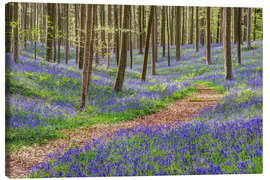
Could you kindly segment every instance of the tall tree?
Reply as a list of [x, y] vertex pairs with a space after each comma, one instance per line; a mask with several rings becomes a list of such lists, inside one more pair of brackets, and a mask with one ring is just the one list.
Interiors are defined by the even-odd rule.
[[238, 64], [241, 64], [241, 9], [239, 8], [234, 8], [234, 31], [235, 43], [237, 43], [237, 52], [238, 60]]
[[52, 53], [53, 33], [54, 35], [53, 30], [54, 32], [53, 25], [54, 18], [53, 13], [53, 4], [51, 3], [47, 3], [47, 10], [48, 18], [47, 33], [46, 50], [46, 61], [52, 62]]
[[149, 44], [151, 32], [152, 27], [151, 29], [153, 18], [153, 16], [154, 6], [151, 6], [150, 9], [150, 13], [148, 21], [147, 32], [146, 37], [145, 48], [144, 59], [142, 73], [141, 80], [144, 81], [146, 80], [147, 63], [148, 58]]
[[205, 27], [204, 8], [201, 8], [201, 12], [199, 13], [201, 13], [200, 24], [200, 43], [203, 47], [205, 44], [205, 30], [204, 32]]
[[129, 44], [130, 58], [130, 67], [132, 70], [133, 62], [133, 52], [132, 48], [133, 50], [132, 41], [132, 6], [129, 8], [131, 8], [130, 12], [129, 25], [130, 30], [129, 35]]
[[87, 17], [86, 15], [87, 22], [86, 27], [87, 25], [85, 37], [84, 52], [83, 73], [82, 80], [81, 97], [81, 103], [80, 108], [81, 110], [85, 107], [86, 101], [87, 89], [88, 74], [89, 76], [88, 72], [89, 68], [92, 64], [92, 62], [90, 65], [91, 60], [90, 59], [90, 54], [92, 54], [92, 52], [90, 52], [91, 36], [92, 26], [91, 22], [92, 16], [92, 5], [87, 5]]
[[231, 8], [226, 7], [226, 8], [223, 9], [223, 17], [224, 21], [223, 23], [224, 31], [226, 31], [223, 34], [224, 54], [224, 58], [225, 62], [224, 61], [225, 79], [228, 80], [232, 80], [232, 68], [231, 51]]
[[175, 18], [176, 16], [175, 30], [176, 46], [176, 60], [179, 61], [180, 59], [180, 25], [176, 22], [180, 22], [180, 8], [182, 7], [175, 7]]
[[257, 40], [256, 39], [256, 33], [257, 23], [256, 25], [257, 21], [257, 10], [258, 9], [254, 8], [254, 16], [253, 29], [253, 41]]
[[216, 30], [217, 28], [216, 35], [216, 43], [219, 43], [220, 41], [220, 33], [219, 35], [220, 31], [220, 19], [221, 9], [223, 8], [219, 8], [219, 10], [217, 14], [218, 14], [217, 19], [217, 26]]
[[34, 3], [34, 21], [35, 25], [34, 32], [34, 38], [33, 36], [34, 40], [34, 58], [36, 61], [37, 57], [37, 40], [38, 36], [37, 38], [38, 27], [38, 23], [37, 10], [37, 3]]
[[185, 30], [185, 22], [186, 24], [185, 17], [185, 7], [182, 7], [182, 33], [181, 44], [184, 44], [185, 42], [185, 35], [186, 37]]
[[[58, 4], [57, 8], [58, 14], [57, 18], [58, 22], [58, 27], [59, 31], [58, 33], [60, 34], [62, 31], [62, 27], [61, 23], [62, 25], [61, 16], [61, 4]], [[59, 64], [61, 61], [61, 39], [62, 39], [59, 35], [58, 40], [58, 42], [57, 46], [58, 44], [58, 49], [57, 54], [58, 52], [57, 57], [57, 63]]]
[[76, 47], [75, 54], [76, 54], [75, 59], [75, 63], [78, 64], [79, 55], [79, 51], [78, 40], [79, 42], [78, 33], [78, 27], [79, 11], [79, 5], [77, 4], [74, 5], [75, 9], [75, 43]]
[[11, 48], [12, 32], [12, 25], [11, 27], [12, 19], [12, 3], [10, 2], [5, 5], [5, 51], [6, 53], [10, 53], [11, 52]]
[[210, 27], [210, 7], [207, 7], [206, 20], [207, 20], [206, 25], [206, 64], [211, 64], [211, 42]]
[[169, 7], [167, 7], [167, 14], [166, 12], [167, 20], [167, 37], [168, 47], [167, 51], [168, 59], [168, 66], [170, 66], [170, 37], [169, 22], [169, 18], [170, 12], [169, 11]]
[[190, 16], [189, 18], [190, 26], [189, 41], [189, 44], [193, 44], [193, 7], [191, 7], [189, 8], [190, 14], [189, 12]]
[[[128, 36], [128, 32], [124, 31], [123, 31], [121, 37], [121, 47], [120, 58], [117, 75], [115, 82], [114, 90], [117, 92], [121, 91], [123, 85], [125, 72], [127, 61], [127, 48]], [[130, 9], [130, 5], [125, 5], [124, 8], [123, 25], [123, 29], [128, 29], [129, 27]]]
[[117, 5], [114, 5], [114, 26], [115, 30], [114, 37], [114, 45], [115, 53], [115, 57], [116, 61], [115, 59], [117, 66], [119, 63], [119, 33], [118, 24], [119, 24], [118, 20], [119, 20], [118, 16], [118, 12]]
[[52, 23], [53, 32], [52, 30], [53, 34], [52, 35], [53, 40], [53, 44], [54, 48], [53, 47], [54, 51], [53, 62], [56, 62], [56, 54], [57, 56], [56, 47], [56, 36], [55, 38], [56, 32], [56, 20], [55, 22], [56, 18], [55, 20], [56, 14], [56, 5], [54, 2], [52, 5], [53, 22]]
[[170, 28], [171, 26], [170, 31], [170, 40], [171, 38], [170, 43], [172, 45], [174, 45], [174, 41], [175, 43], [174, 38], [174, 33], [173, 29], [175, 28], [173, 28], [174, 26], [173, 22], [174, 24], [174, 13], [175, 15], [174, 11], [174, 7], [171, 7], [171, 9], [170, 13], [171, 13], [169, 17], [171, 17], [170, 22]]
[[[111, 45], [112, 33], [108, 32], [107, 35], [108, 35], [107, 50], [108, 54], [107, 52], [107, 67], [108, 69], [110, 65], [110, 61], [111, 55], [110, 57], [111, 47], [110, 49]], [[108, 12], [107, 16], [108, 15], [107, 21], [107, 25], [111, 30], [112, 26], [111, 28], [112, 22], [112, 11], [111, 13], [112, 9], [112, 6], [110, 5], [108, 5]]]
[[27, 24], [28, 19], [27, 15], [28, 11], [27, 13], [28, 3], [24, 3], [23, 6], [24, 4], [23, 8], [24, 18], [24, 49], [28, 48], [27, 47], [27, 26], [28, 22]]
[[[103, 59], [104, 59], [106, 43], [105, 34], [105, 30], [103, 29], [101, 31], [101, 43], [102, 41], [101, 47], [102, 53], [101, 55]], [[101, 28], [106, 28], [105, 27], [105, 10], [104, 5], [100, 5], [100, 20]]]
[[246, 39], [247, 43], [247, 49], [250, 49], [251, 47], [250, 43], [251, 37], [251, 8], [248, 8], [247, 11], [247, 35]]
[[161, 19], [161, 35], [160, 40], [161, 38], [161, 44], [160, 44], [162, 47], [162, 56], [165, 57], [165, 8], [167, 7], [163, 6], [162, 8]]
[[141, 18], [142, 12], [142, 6], [138, 6], [138, 16], [139, 30], [139, 54], [143, 54], [142, 45], [143, 47], [143, 35], [142, 20], [142, 16]]
[[154, 19], [152, 25], [151, 29], [152, 28], [151, 40], [152, 48], [152, 56], [151, 60], [152, 66], [152, 75], [156, 75], [156, 64], [155, 66], [156, 60], [156, 51], [155, 53], [156, 48], [155, 48], [157, 41], [156, 43], [156, 39], [155, 35], [156, 35], [155, 31], [155, 27], [157, 23], [155, 17], [156, 12], [156, 8], [155, 7], [153, 14], [154, 12]]
[[80, 42], [79, 59], [79, 69], [82, 69], [83, 68], [84, 50], [84, 42], [85, 32], [86, 16], [86, 6], [85, 4], [81, 4], [80, 11], [81, 15], [80, 24]]
[[199, 50], [199, 14], [198, 10], [199, 12], [199, 7], [196, 7], [196, 30], [195, 45], [195, 52], [198, 52]]
[[69, 58], [69, 4], [66, 4], [64, 5], [65, 9], [66, 25], [66, 29], [65, 34], [66, 36], [65, 39], [66, 37], [65, 42], [65, 62], [67, 65]]
[[19, 27], [18, 11], [18, 3], [16, 2], [14, 2], [13, 7], [13, 17], [15, 24], [15, 26], [13, 30], [13, 58], [16, 63], [18, 63], [18, 27], [19, 29], [18, 25]]

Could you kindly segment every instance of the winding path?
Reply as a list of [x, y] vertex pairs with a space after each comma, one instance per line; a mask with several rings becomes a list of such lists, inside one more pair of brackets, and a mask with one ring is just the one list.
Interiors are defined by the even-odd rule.
[[167, 108], [155, 113], [144, 117], [133, 120], [134, 121], [121, 122], [110, 124], [96, 124], [89, 127], [83, 127], [74, 129], [64, 130], [60, 131], [67, 136], [65, 138], [52, 140], [48, 144], [40, 145], [34, 145], [16, 150], [11, 153], [6, 155], [6, 176], [14, 178], [18, 178], [25, 177], [27, 173], [27, 170], [31, 170], [32, 165], [38, 164], [51, 153], [56, 153], [58, 149], [70, 146], [72, 142], [76, 141], [76, 145], [83, 146], [85, 142], [89, 142], [93, 138], [97, 138], [101, 136], [107, 137], [111, 137], [115, 132], [119, 131], [119, 127], [123, 129], [130, 129], [136, 126], [141, 125], [148, 125], [154, 127], [160, 125], [168, 126], [168, 125], [172, 126], [178, 121], [187, 122], [193, 118], [202, 109], [208, 107], [214, 108], [223, 96], [222, 94], [219, 94], [213, 90], [201, 85], [196, 86], [201, 90], [193, 95], [176, 101]]

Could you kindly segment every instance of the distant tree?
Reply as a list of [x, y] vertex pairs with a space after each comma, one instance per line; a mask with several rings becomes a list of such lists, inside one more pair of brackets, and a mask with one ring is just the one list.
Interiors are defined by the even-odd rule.
[[207, 9], [206, 18], [207, 22], [206, 20], [206, 64], [211, 64], [211, 42], [210, 27], [210, 7], [205, 8]]
[[53, 4], [51, 3], [47, 3], [47, 10], [48, 18], [47, 33], [46, 50], [46, 61], [52, 62], [52, 53], [53, 33], [54, 35], [53, 30], [54, 32], [53, 25], [54, 18], [53, 9]]
[[14, 22], [13, 37], [13, 58], [16, 63], [18, 63], [18, 40], [19, 42], [18, 37], [18, 30], [19, 26], [18, 13], [18, 4], [19, 3], [15, 2], [13, 4], [13, 19], [15, 23]]
[[[117, 75], [115, 82], [114, 91], [118, 92], [122, 90], [122, 88], [124, 81], [125, 72], [127, 61], [127, 47], [128, 37], [128, 33], [127, 31], [123, 31], [121, 37], [121, 47], [120, 58]], [[126, 5], [124, 6], [123, 21], [123, 29], [128, 29], [129, 27], [130, 10], [130, 5]]]
[[[24, 26], [24, 37], [23, 35], [24, 41], [24, 49], [28, 48], [27, 47], [27, 28], [28, 22], [27, 24], [28, 19], [27, 14], [28, 14], [27, 10], [28, 6], [28, 3], [23, 3], [23, 8], [24, 20], [23, 18], [24, 24], [23, 22]], [[21, 16], [23, 17], [22, 14]]]
[[83, 71], [82, 81], [81, 96], [81, 102], [80, 107], [81, 111], [85, 106], [86, 102], [86, 97], [88, 88], [87, 83], [90, 78], [88, 73], [89, 69], [92, 70], [92, 62], [90, 56], [93, 52], [91, 52], [91, 47], [90, 49], [91, 42], [93, 45], [93, 41], [91, 40], [92, 28], [92, 22], [91, 24], [92, 16], [92, 5], [87, 5], [87, 9], [86, 20], [87, 21], [86, 28], [84, 48], [84, 52]]
[[169, 17], [170, 17], [170, 44], [173, 45], [174, 45], [174, 41], [175, 43], [174, 38], [174, 30], [173, 32], [174, 28], [173, 29], [174, 25], [173, 22], [174, 24], [174, 17], [175, 19], [174, 14], [175, 14], [174, 10], [175, 8], [173, 6], [169, 8], [171, 8], [171, 9]]
[[201, 12], [200, 25], [200, 43], [203, 47], [205, 44], [205, 30], [204, 32], [205, 27], [204, 8], [201, 8]]
[[247, 39], [246, 40], [247, 34], [247, 8], [243, 8], [242, 11], [243, 9], [243, 14], [242, 12], [244, 19], [244, 25], [243, 38], [242, 37], [243, 41], [242, 42], [246, 41]]
[[257, 23], [257, 10], [258, 9], [254, 8], [254, 16], [253, 29], [253, 41], [257, 40], [256, 39], [256, 35]]
[[236, 44], [237, 42], [237, 52], [238, 60], [238, 64], [241, 64], [241, 8], [234, 8], [234, 39]]
[[66, 25], [65, 36], [66, 34], [65, 41], [65, 63], [68, 64], [69, 56], [69, 4], [64, 4], [65, 9]]
[[55, 38], [56, 32], [56, 5], [54, 2], [52, 5], [52, 12], [53, 16], [52, 27], [53, 28], [52, 33], [54, 34], [52, 34], [54, 51], [53, 62], [56, 62], [56, 54], [57, 56], [56, 47], [56, 36]]
[[138, 16], [139, 30], [139, 54], [143, 54], [142, 45], [143, 47], [143, 33], [142, 20], [142, 16], [141, 18], [142, 12], [142, 6], [138, 6]]
[[152, 28], [151, 26], [152, 30], [151, 38], [152, 50], [152, 56], [151, 60], [152, 66], [152, 75], [156, 75], [156, 65], [155, 67], [156, 59], [156, 54], [155, 50], [156, 50], [155, 46], [157, 45], [156, 38], [155, 27], [157, 23], [155, 18], [156, 10], [155, 8], [154, 11], [154, 18], [152, 24]]
[[[102, 41], [101, 47], [102, 53], [101, 55], [103, 59], [104, 59], [106, 43], [105, 34], [105, 30], [103, 29], [101, 31], [101, 43]], [[106, 28], [105, 27], [105, 10], [104, 5], [100, 5], [100, 20], [101, 28]]]
[[38, 36], [37, 38], [38, 23], [37, 8], [38, 8], [37, 3], [34, 3], [34, 22], [35, 24], [34, 35], [33, 39], [34, 37], [34, 59], [37, 59], [37, 40]]
[[146, 80], [147, 63], [148, 58], [149, 44], [151, 32], [152, 27], [151, 29], [153, 18], [154, 6], [151, 6], [150, 9], [150, 13], [148, 21], [147, 32], [146, 37], [145, 48], [144, 59], [142, 73], [141, 80], [144, 81]]
[[12, 25], [11, 27], [12, 19], [12, 3], [10, 2], [5, 5], [5, 51], [6, 53], [10, 53], [11, 52], [11, 48], [12, 32]]
[[81, 15], [80, 20], [80, 42], [79, 59], [79, 69], [82, 69], [83, 67], [84, 51], [84, 40], [85, 32], [86, 16], [86, 6], [85, 4], [81, 4], [80, 11]]
[[223, 34], [224, 53], [224, 57], [225, 63], [224, 62], [225, 75], [225, 79], [228, 80], [232, 80], [232, 68], [231, 51], [231, 8], [227, 8], [227, 7], [223, 9], [223, 20], [224, 18], [223, 27], [225, 32]]
[[247, 43], [247, 49], [250, 49], [251, 47], [250, 43], [251, 39], [251, 8], [247, 8], [247, 35], [246, 39]]
[[[185, 30], [185, 22], [186, 24], [185, 19], [185, 7], [182, 7], [182, 33], [181, 44], [184, 44], [185, 42], [185, 35], [186, 37]], [[177, 22], [179, 22], [178, 20]]]
[[77, 4], [74, 5], [75, 11], [75, 42], [76, 46], [75, 55], [76, 53], [75, 59], [75, 63], [78, 64], [79, 58], [79, 46], [78, 41], [79, 43], [78, 32], [78, 28], [79, 12], [79, 5]]
[[199, 50], [199, 14], [198, 16], [199, 12], [199, 7], [196, 7], [196, 30], [195, 45], [195, 52], [198, 52]]
[[[175, 23], [175, 30], [176, 46], [176, 60], [179, 61], [180, 59], [180, 27], [179, 23]], [[174, 21], [179, 22], [180, 22], [180, 8], [182, 7], [175, 7], [175, 14], [176, 20]]]
[[220, 41], [220, 33], [219, 35], [220, 31], [220, 23], [221, 9], [223, 8], [219, 8], [219, 10], [217, 14], [217, 26], [216, 31], [217, 29], [216, 34], [216, 43], [219, 43]]
[[[99, 39], [100, 41], [99, 37], [100, 39], [99, 35], [99, 31], [95, 31], [95, 63], [96, 65], [99, 64]], [[98, 11], [95, 11], [94, 15], [93, 13], [95, 25], [97, 28], [99, 24], [99, 20]]]

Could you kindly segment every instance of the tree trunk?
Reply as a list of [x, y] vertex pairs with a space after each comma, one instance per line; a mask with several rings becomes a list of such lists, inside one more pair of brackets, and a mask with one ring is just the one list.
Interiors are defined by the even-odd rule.
[[78, 4], [75, 4], [75, 44], [76, 48], [75, 53], [76, 54], [75, 59], [75, 63], [78, 64], [79, 54], [79, 47], [78, 40], [79, 42], [78, 35], [78, 18], [79, 20], [78, 15], [79, 17], [78, 12], [79, 14], [78, 10], [79, 6]]
[[55, 37], [56, 33], [55, 29], [56, 31], [56, 24], [55, 20], [56, 14], [56, 5], [54, 2], [52, 5], [53, 20], [52, 24], [53, 30], [53, 36], [52, 34], [53, 38], [54, 53], [53, 60], [53, 62], [56, 62], [56, 54], [57, 56], [56, 47], [56, 39]]
[[[156, 35], [155, 31], [155, 27], [157, 22], [156, 23], [156, 19], [154, 19], [152, 23], [152, 28], [151, 26], [152, 30], [151, 39], [152, 43], [151, 41], [152, 47], [152, 56], [151, 60], [152, 66], [152, 75], [156, 75], [156, 65], [155, 67], [156, 59], [156, 51], [155, 53], [156, 47], [155, 49], [156, 43], [156, 39], [155, 35]], [[154, 12], [154, 17], [156, 13], [156, 8], [155, 7], [153, 14]]]
[[[110, 66], [110, 60], [111, 54], [110, 56], [111, 50], [111, 43], [112, 35], [109, 31], [107, 34], [108, 34], [107, 50], [108, 53], [107, 54], [107, 68], [111, 67]], [[112, 10], [111, 5], [108, 5], [108, 13], [107, 24], [110, 29], [113, 27], [111, 27], [112, 23], [112, 12], [111, 12]]]
[[[61, 19], [61, 5], [59, 2], [58, 7], [58, 23], [59, 33], [62, 33], [62, 27], [61, 22], [62, 24]], [[58, 48], [57, 61], [58, 65], [61, 61], [61, 39], [62, 38], [58, 37]]]
[[143, 54], [142, 45], [143, 47], [143, 39], [142, 35], [143, 37], [142, 24], [142, 17], [141, 19], [142, 9], [141, 11], [142, 7], [143, 6], [139, 6], [138, 8], [138, 12], [139, 16], [138, 14], [139, 29], [139, 35], [140, 33], [139, 38], [139, 54]]
[[13, 9], [13, 17], [15, 22], [17, 22], [16, 25], [16, 26], [13, 30], [13, 58], [16, 64], [17, 62], [18, 64], [18, 27], [19, 29], [18, 24], [19, 26], [18, 20], [19, 22], [18, 17], [18, 2], [14, 2]]
[[207, 11], [206, 15], [207, 13], [206, 17], [207, 15], [206, 20], [207, 18], [206, 27], [206, 37], [207, 35], [206, 40], [206, 64], [211, 64], [211, 42], [210, 27], [210, 7], [207, 7]]
[[239, 8], [234, 8], [234, 14], [235, 18], [234, 16], [235, 23], [234, 32], [235, 30], [234, 34], [235, 32], [235, 40], [237, 44], [237, 52], [238, 60], [238, 64], [241, 64], [241, 9]]
[[[87, 21], [87, 25], [86, 23], [87, 28], [86, 29], [84, 49], [84, 54], [83, 71], [82, 82], [81, 99], [81, 103], [80, 107], [81, 111], [85, 106], [86, 102], [87, 91], [88, 87], [87, 88], [88, 76], [88, 71], [90, 66], [92, 66], [92, 64], [90, 58], [90, 54], [92, 54], [91, 50], [90, 52], [91, 37], [92, 25], [91, 26], [92, 12], [92, 5], [87, 5], [87, 17], [86, 15]], [[93, 69], [91, 68], [90, 68], [91, 70]]]
[[81, 4], [81, 8], [80, 11], [81, 15], [80, 30], [80, 37], [79, 41], [80, 43], [79, 58], [79, 69], [82, 69], [83, 68], [84, 50], [84, 42], [85, 32], [86, 16], [86, 6], [85, 4]]
[[69, 56], [69, 4], [65, 4], [65, 6], [64, 4], [65, 8], [66, 24], [66, 34], [65, 49], [65, 63], [68, 64]]
[[[114, 91], [118, 92], [122, 90], [122, 88], [124, 80], [126, 66], [127, 60], [127, 46], [128, 36], [128, 32], [124, 31], [121, 36], [121, 53], [120, 51], [121, 57], [119, 63], [117, 76], [116, 79], [114, 89]], [[124, 29], [128, 29], [129, 28], [130, 10], [130, 5], [126, 5], [124, 6], [123, 27]]]
[[181, 44], [183, 45], [185, 42], [185, 35], [186, 37], [185, 30], [185, 7], [182, 7], [182, 33]]
[[244, 27], [243, 40], [242, 42], [246, 41], [247, 33], [247, 8], [243, 8], [244, 22]]
[[[105, 28], [105, 12], [104, 5], [100, 5], [100, 20], [101, 28]], [[105, 49], [106, 51], [105, 47], [107, 46], [106, 43], [105, 34], [105, 30], [101, 30], [101, 35], [102, 47], [101, 51], [102, 49], [102, 57], [104, 60], [105, 53]]]
[[205, 35], [204, 32], [205, 34], [204, 30], [205, 28], [204, 21], [205, 21], [204, 16], [204, 10], [205, 9], [201, 8], [202, 16], [200, 20], [200, 43], [203, 47], [205, 45], [205, 41], [204, 37], [205, 39]]
[[129, 35], [129, 44], [130, 58], [130, 69], [132, 69], [133, 63], [133, 53], [132, 38], [132, 31], [131, 33], [132, 29], [132, 6], [129, 8], [131, 8], [130, 11], [129, 26], [130, 30]]
[[34, 3], [34, 20], [35, 26], [34, 41], [34, 58], [36, 61], [37, 57], [37, 37], [38, 27], [38, 23], [37, 8], [37, 3]]
[[218, 18], [217, 22], [217, 26], [216, 37], [216, 43], [219, 43], [220, 41], [220, 33], [219, 35], [220, 31], [220, 20], [221, 8], [219, 8], [218, 17], [216, 18]]
[[162, 56], [165, 57], [165, 47], [166, 49], [165, 44], [165, 6], [162, 7], [161, 22], [161, 35], [160, 40], [161, 38], [161, 44], [160, 44], [162, 47]]
[[[175, 14], [176, 12], [175, 17], [176, 17], [175, 30], [176, 46], [176, 60], [179, 61], [180, 59], [180, 26], [178, 22], [180, 22], [180, 8], [182, 7], [175, 7]], [[183, 25], [182, 26], [183, 28]]]
[[[99, 34], [97, 30], [95, 33], [95, 38], [96, 36], [95, 41], [95, 64], [98, 65], [99, 63]], [[98, 14], [97, 10], [95, 14], [93, 14], [94, 18], [95, 26], [98, 27], [98, 17], [99, 19], [97, 12]]]
[[146, 36], [147, 35], [146, 39], [145, 48], [144, 60], [143, 64], [142, 75], [141, 80], [144, 81], [146, 80], [147, 63], [148, 58], [149, 44], [151, 32], [151, 28], [153, 19], [153, 16], [154, 6], [151, 6], [150, 11], [149, 19], [148, 20], [147, 32]]
[[169, 40], [170, 42], [170, 37], [169, 22], [169, 18], [170, 12], [169, 11], [169, 7], [167, 7], [167, 14], [166, 12], [167, 20], [167, 37], [168, 47], [167, 51], [168, 59], [168, 65], [169, 67], [171, 63], [170, 62], [170, 45]]
[[248, 8], [247, 11], [247, 38], [246, 36], [247, 44], [247, 49], [250, 49], [251, 47], [250, 43], [251, 37], [251, 8]]
[[114, 41], [115, 51], [115, 57], [116, 61], [115, 59], [117, 65], [119, 65], [119, 36], [118, 21], [118, 14], [117, 5], [114, 5], [114, 17], [115, 25], [114, 23], [115, 31]]
[[189, 36], [190, 34], [189, 40], [189, 44], [193, 44], [193, 7], [191, 7], [188, 9], [192, 12], [190, 12], [191, 15], [189, 19], [190, 21], [190, 33]]
[[54, 19], [53, 12], [53, 7], [52, 3], [47, 3], [47, 11], [48, 17], [47, 34], [46, 51], [46, 61], [51, 62], [52, 62], [52, 54], [53, 32], [54, 31], [53, 28], [53, 23]]
[[196, 7], [196, 30], [195, 45], [195, 52], [198, 52], [199, 50], [199, 15], [197, 14], [199, 14], [198, 10], [199, 12], [199, 7]]
[[224, 8], [223, 11], [223, 17], [224, 21], [223, 26], [225, 32], [223, 34], [224, 54], [224, 58], [225, 62], [224, 63], [225, 75], [225, 79], [228, 80], [232, 80], [232, 69], [231, 52], [231, 8]]
[[220, 8], [220, 18], [221, 16], [220, 21], [220, 25], [219, 38], [219, 42], [223, 42], [223, 38], [222, 40], [223, 36], [223, 28], [224, 30], [223, 25], [223, 8]]
[[253, 41], [257, 40], [256, 39], [256, 30], [257, 24], [256, 26], [257, 20], [257, 11], [255, 7], [254, 9], [254, 21], [253, 25], [254, 23], [253, 30]]
[[171, 17], [170, 22], [170, 28], [171, 26], [170, 31], [170, 40], [171, 38], [170, 43], [172, 45], [174, 45], [174, 41], [175, 43], [174, 38], [174, 32], [173, 31], [174, 27], [173, 29], [174, 25], [173, 22], [174, 24], [174, 13], [175, 15], [174, 11], [174, 7], [171, 7], [171, 13], [169, 17]]
[[11, 52], [11, 48], [12, 32], [12, 26], [10, 24], [12, 21], [12, 5], [13, 4], [9, 3], [5, 5], [5, 51], [6, 53], [10, 53]]
[[24, 3], [24, 36], [23, 34], [24, 40], [24, 48], [26, 51], [27, 45], [27, 19], [28, 21], [27, 13], [28, 3]]

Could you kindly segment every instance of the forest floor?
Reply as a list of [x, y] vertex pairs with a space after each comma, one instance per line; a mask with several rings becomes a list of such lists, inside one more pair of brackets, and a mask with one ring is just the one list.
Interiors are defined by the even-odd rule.
[[164, 126], [173, 126], [175, 123], [180, 121], [184, 123], [189, 121], [201, 111], [206, 108], [214, 108], [224, 95], [219, 93], [212, 89], [202, 85], [196, 85], [199, 90], [198, 92], [194, 93], [190, 96], [187, 96], [182, 99], [177, 100], [169, 105], [168, 108], [164, 108], [157, 112], [131, 121], [113, 123], [101, 124], [96, 124], [89, 126], [63, 130], [61, 131], [65, 138], [50, 140], [47, 144], [27, 146], [17, 149], [6, 156], [6, 175], [13, 178], [26, 177], [27, 171], [31, 171], [31, 169], [35, 164], [39, 164], [52, 153], [56, 153], [71, 146], [76, 146], [83, 147], [85, 143], [89, 142], [92, 139], [98, 139], [99, 137], [103, 137], [107, 140], [111, 139], [115, 133], [120, 131], [120, 129], [131, 129], [137, 126], [145, 126], [156, 127], [161, 125]]

